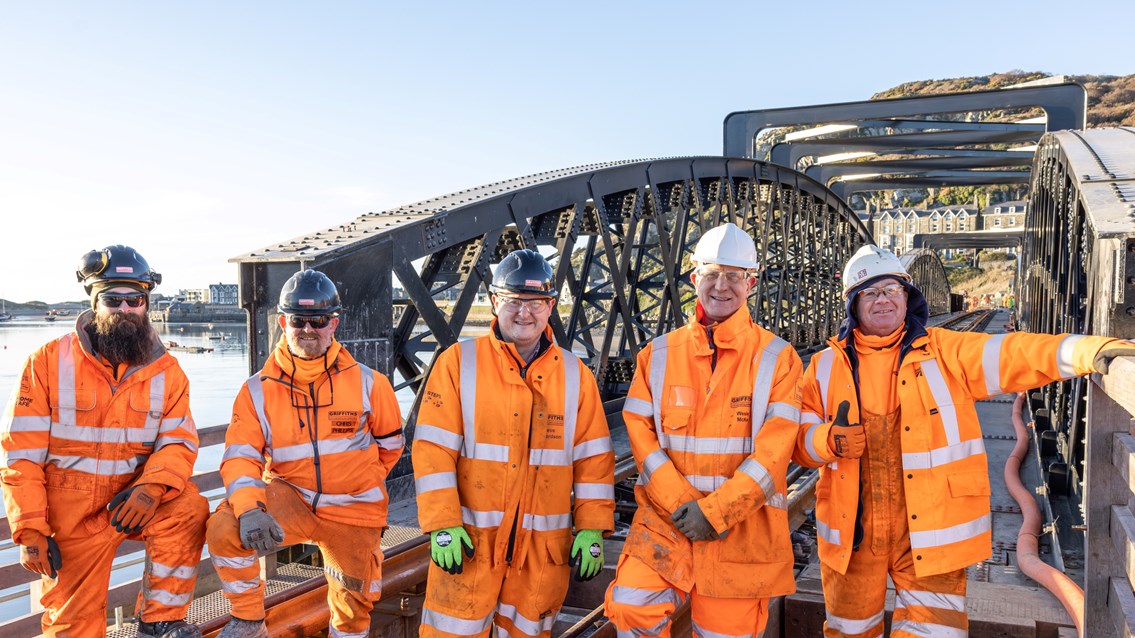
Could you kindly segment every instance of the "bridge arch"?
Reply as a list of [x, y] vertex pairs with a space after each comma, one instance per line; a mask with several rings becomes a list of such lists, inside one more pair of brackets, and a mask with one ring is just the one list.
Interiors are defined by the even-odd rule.
[[930, 307], [930, 315], [934, 316], [950, 312], [950, 287], [942, 261], [937, 252], [929, 249], [919, 249], [907, 252], [900, 256], [900, 261], [920, 290], [925, 296]]

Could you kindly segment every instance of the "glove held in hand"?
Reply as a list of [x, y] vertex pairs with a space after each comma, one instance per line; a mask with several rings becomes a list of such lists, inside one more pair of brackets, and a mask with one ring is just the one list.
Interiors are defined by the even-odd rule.
[[463, 569], [462, 549], [468, 558], [474, 557], [474, 548], [470, 538], [462, 525], [430, 532], [431, 546], [431, 560], [439, 567], [451, 575], [462, 573]]
[[245, 548], [256, 551], [262, 554], [266, 554], [276, 550], [284, 537], [283, 531], [272, 515], [263, 509], [257, 508], [244, 513], [239, 517], [240, 535], [241, 543]]
[[579, 570], [573, 570], [573, 575], [576, 580], [581, 582], [590, 580], [601, 572], [604, 564], [604, 552], [601, 530], [580, 530], [575, 537], [571, 551], [569, 563], [571, 567], [579, 566]]

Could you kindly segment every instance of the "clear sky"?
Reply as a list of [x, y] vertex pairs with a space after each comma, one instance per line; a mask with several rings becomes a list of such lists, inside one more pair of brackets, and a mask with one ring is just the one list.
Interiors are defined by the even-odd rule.
[[721, 153], [721, 121], [731, 111], [861, 100], [902, 82], [1020, 70], [1070, 74], [1135, 74], [1135, 40], [1130, 33], [1131, 2], [931, 2], [601, 1], [546, 2], [174, 1], [0, 1], [0, 214], [7, 276], [0, 280], [0, 298], [52, 302], [84, 298], [73, 274], [81, 253], [119, 242], [135, 246], [165, 278], [160, 293], [238, 280], [233, 256], [377, 211], [481, 184], [557, 168], [622, 159]]

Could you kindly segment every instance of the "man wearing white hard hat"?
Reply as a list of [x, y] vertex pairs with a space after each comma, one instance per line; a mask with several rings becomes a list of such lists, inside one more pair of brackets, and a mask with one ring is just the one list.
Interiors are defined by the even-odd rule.
[[894, 254], [875, 245], [863, 246], [848, 262], [842, 275], [848, 316], [828, 348], [814, 355], [804, 375], [802, 425], [794, 461], [821, 469], [817, 488], [816, 529], [826, 610], [825, 637], [882, 636], [888, 575], [896, 590], [892, 628], [894, 636], [965, 636], [968, 630], [965, 568], [991, 556], [990, 493], [986, 456], [974, 401], [1005, 393], [1022, 391], [1055, 381], [1106, 370], [1113, 357], [1135, 354], [1132, 343], [1105, 337], [1016, 333], [992, 335], [927, 327], [928, 303]]
[[606, 612], [621, 636], [670, 636], [670, 614], [689, 598], [694, 632], [698, 636], [761, 636], [768, 620], [768, 598], [794, 592], [793, 557], [787, 520], [786, 472], [799, 427], [801, 362], [792, 346], [753, 322], [747, 303], [760, 265], [753, 239], [734, 224], [727, 223], [704, 232], [695, 249], [691, 279], [698, 293], [695, 311], [687, 325], [655, 339], [642, 350], [622, 413], [640, 474], [635, 490], [638, 507], [605, 602]]

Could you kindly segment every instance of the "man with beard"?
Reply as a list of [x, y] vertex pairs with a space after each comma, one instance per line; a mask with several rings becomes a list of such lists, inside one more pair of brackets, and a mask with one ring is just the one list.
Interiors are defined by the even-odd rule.
[[266, 638], [264, 588], [258, 557], [290, 544], [311, 543], [319, 547], [328, 584], [329, 636], [339, 638], [368, 636], [372, 605], [381, 596], [382, 533], [386, 526], [387, 498], [384, 481], [403, 450], [400, 410], [389, 379], [355, 360], [333, 336], [339, 324], [340, 300], [335, 284], [323, 273], [308, 269], [294, 274], [283, 286], [279, 300], [279, 324], [284, 333], [262, 369], [244, 384], [234, 405], [221, 469], [227, 496], [209, 520], [207, 535], [210, 552], [233, 616], [218, 638]]
[[92, 307], [77, 318], [76, 331], [46, 344], [29, 357], [2, 421], [0, 480], [13, 540], [21, 549], [21, 565], [42, 577], [43, 633], [48, 636], [103, 636], [107, 625], [107, 593], [112, 562], [119, 544], [128, 538], [145, 542], [146, 560], [137, 607], [139, 637], [190, 638], [202, 636], [197, 627], [183, 621], [192, 597], [209, 506], [189, 478], [197, 455], [198, 439], [189, 405], [188, 380], [175, 359], [168, 354], [147, 321], [149, 293], [162, 279], [134, 249], [118, 244], [85, 254], [76, 275], [90, 297]]

